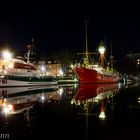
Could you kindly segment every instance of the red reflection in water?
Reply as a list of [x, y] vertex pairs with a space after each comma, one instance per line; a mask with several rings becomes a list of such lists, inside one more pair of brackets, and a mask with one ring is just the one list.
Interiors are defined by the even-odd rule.
[[107, 93], [109, 91], [113, 93], [113, 91], [118, 89], [118, 83], [113, 83], [115, 84], [82, 84], [80, 85], [75, 97], [74, 96], [75, 100], [80, 100], [80, 101], [88, 99], [95, 97], [99, 94], [103, 93]]

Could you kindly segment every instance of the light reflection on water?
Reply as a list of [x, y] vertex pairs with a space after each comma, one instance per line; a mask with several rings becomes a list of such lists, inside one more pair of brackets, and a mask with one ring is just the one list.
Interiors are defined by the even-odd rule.
[[16, 135], [23, 134], [36, 137], [41, 135], [46, 136], [45, 130], [47, 130], [51, 136], [52, 132], [59, 134], [59, 132], [63, 131], [63, 136], [66, 136], [84, 139], [88, 139], [92, 137], [93, 131], [95, 137], [102, 137], [103, 135], [99, 135], [99, 131], [103, 131], [104, 135], [108, 129], [114, 134], [117, 134], [112, 129], [122, 129], [128, 127], [131, 129], [131, 127], [136, 128], [140, 123], [139, 119], [140, 115], [140, 107], [139, 103], [140, 101], [139, 84], [136, 83], [131, 85], [113, 84], [96, 84], [80, 85], [76, 84], [66, 85], [61, 85], [49, 87], [31, 87], [1, 88], [0, 90], [1, 98], [0, 102], [1, 108], [1, 112], [0, 121], [1, 131], [12, 133], [11, 135], [16, 138]]

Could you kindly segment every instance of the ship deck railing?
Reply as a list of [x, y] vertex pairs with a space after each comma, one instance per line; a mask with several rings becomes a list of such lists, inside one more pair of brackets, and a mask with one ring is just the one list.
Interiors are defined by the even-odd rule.
[[15, 76], [7, 75], [3, 77], [6, 79], [13, 80], [22, 81], [26, 81], [39, 82], [47, 82], [45, 81], [49, 82], [53, 81], [57, 81], [57, 78], [56, 78], [52, 76], [36, 77], [32, 77], [22, 76]]

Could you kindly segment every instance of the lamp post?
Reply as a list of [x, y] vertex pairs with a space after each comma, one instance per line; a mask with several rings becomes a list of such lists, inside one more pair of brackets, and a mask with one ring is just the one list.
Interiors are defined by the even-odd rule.
[[3, 68], [3, 73], [5, 74], [8, 72], [5, 70], [9, 67], [13, 67], [13, 64], [11, 63], [12, 57], [12, 53], [10, 51], [6, 50], [5, 49], [2, 53], [3, 63], [2, 70]]
[[43, 65], [39, 68], [41, 69], [41, 73], [43, 77], [46, 76], [46, 69], [45, 65]]
[[4, 60], [8, 60], [7, 61], [12, 59], [12, 53], [7, 50], [6, 50], [2, 52], [2, 56]]

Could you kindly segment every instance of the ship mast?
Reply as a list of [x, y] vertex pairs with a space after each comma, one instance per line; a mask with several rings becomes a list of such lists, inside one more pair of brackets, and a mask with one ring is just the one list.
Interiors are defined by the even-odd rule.
[[31, 55], [34, 55], [34, 48], [35, 50], [34, 45], [34, 39], [32, 37], [32, 43], [27, 45], [26, 46], [28, 50], [26, 60], [27, 58], [27, 63], [30, 63], [31, 61]]
[[110, 55], [111, 63], [111, 67], [113, 71], [113, 61], [112, 48], [112, 40], [111, 42], [111, 57]]
[[89, 63], [88, 51], [88, 47], [87, 34], [87, 26], [88, 20], [86, 18], [85, 22], [85, 26], [86, 38], [86, 52], [85, 53], [86, 57], [85, 60], [86, 58], [85, 63], [87, 66]]
[[27, 63], [30, 63], [30, 59], [31, 49], [31, 45], [26, 45], [28, 49], [27, 56]]
[[86, 19], [84, 22], [85, 24], [85, 35], [86, 33], [85, 38], [86, 42], [85, 46], [86, 44], [86, 49], [84, 53], [76, 53], [79, 54], [84, 54], [85, 55], [84, 62], [83, 62], [85, 66], [88, 66], [89, 64], [89, 54], [97, 54], [94, 52], [88, 52], [88, 39], [87, 41], [88, 36], [87, 29], [87, 25], [89, 21], [89, 20]]
[[111, 50], [111, 54], [109, 58], [110, 60], [109, 61], [111, 66], [111, 70], [114, 71], [114, 65], [113, 65], [115, 61], [114, 58], [112, 51], [112, 41], [111, 39], [110, 46]]

